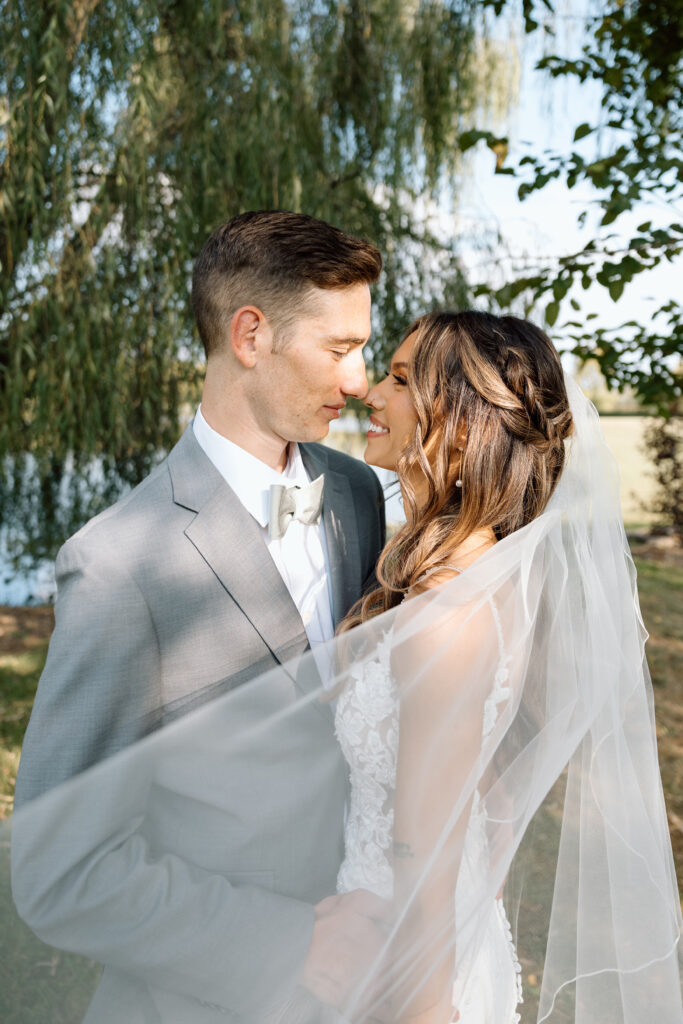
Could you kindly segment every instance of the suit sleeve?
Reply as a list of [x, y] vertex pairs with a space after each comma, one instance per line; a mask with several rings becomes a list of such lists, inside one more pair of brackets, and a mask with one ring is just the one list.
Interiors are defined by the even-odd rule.
[[303, 964], [310, 945], [314, 916], [312, 906], [253, 885], [233, 886], [227, 877], [205, 870], [173, 854], [155, 854], [141, 825], [152, 780], [142, 758], [136, 772], [137, 745], [125, 754], [123, 772], [111, 771], [111, 757], [155, 728], [153, 708], [159, 704], [160, 657], [151, 615], [137, 586], [120, 567], [98, 563], [76, 537], [59, 555], [56, 625], [22, 753], [12, 836], [12, 885], [18, 912], [37, 935], [48, 943], [122, 969], [151, 984], [258, 1020], [270, 999], [286, 997]]

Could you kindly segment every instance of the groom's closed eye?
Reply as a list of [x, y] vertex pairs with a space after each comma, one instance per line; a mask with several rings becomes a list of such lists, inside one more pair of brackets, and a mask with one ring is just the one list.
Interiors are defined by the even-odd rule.
[[350, 339], [328, 339], [328, 343], [331, 347], [330, 348], [331, 353], [335, 358], [340, 359], [347, 355], [353, 350], [363, 346], [366, 342], [366, 339], [348, 338]]

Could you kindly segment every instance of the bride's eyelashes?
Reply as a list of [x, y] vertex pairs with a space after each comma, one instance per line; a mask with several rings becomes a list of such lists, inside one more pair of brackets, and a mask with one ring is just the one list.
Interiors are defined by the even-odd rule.
[[385, 378], [389, 376], [393, 377], [394, 381], [396, 381], [399, 385], [403, 386], [407, 386], [407, 379], [398, 374], [392, 373], [389, 369], [385, 369], [384, 374]]

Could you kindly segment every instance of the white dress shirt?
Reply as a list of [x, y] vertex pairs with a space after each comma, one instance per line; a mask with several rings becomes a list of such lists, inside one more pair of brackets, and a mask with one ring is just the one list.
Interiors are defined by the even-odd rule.
[[310, 482], [297, 443], [290, 443], [288, 463], [283, 473], [278, 472], [210, 427], [202, 415], [200, 404], [193, 422], [193, 431], [200, 446], [244, 506], [260, 526], [268, 550], [300, 614], [311, 647], [329, 640], [334, 634], [329, 573], [329, 563], [322, 516], [318, 524], [308, 526], [293, 519], [282, 539], [272, 540], [269, 536], [269, 498], [271, 484], [306, 485]]

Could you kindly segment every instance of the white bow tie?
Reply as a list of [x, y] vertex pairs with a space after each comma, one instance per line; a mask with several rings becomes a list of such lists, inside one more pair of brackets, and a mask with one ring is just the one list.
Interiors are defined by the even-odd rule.
[[320, 475], [317, 479], [302, 487], [298, 485], [288, 486], [277, 484], [270, 486], [270, 506], [269, 533], [270, 539], [279, 540], [285, 533], [294, 518], [307, 525], [318, 523], [321, 515], [324, 483], [324, 475]]

